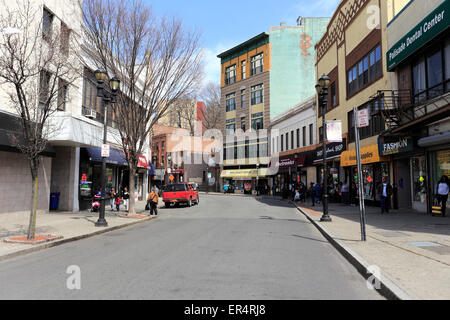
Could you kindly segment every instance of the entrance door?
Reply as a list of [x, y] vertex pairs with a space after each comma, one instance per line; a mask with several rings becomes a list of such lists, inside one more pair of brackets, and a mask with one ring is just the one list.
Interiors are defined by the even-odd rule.
[[418, 211], [426, 213], [427, 211], [427, 180], [426, 161], [425, 156], [420, 156], [418, 157], [412, 157], [411, 160], [412, 195], [413, 208]]

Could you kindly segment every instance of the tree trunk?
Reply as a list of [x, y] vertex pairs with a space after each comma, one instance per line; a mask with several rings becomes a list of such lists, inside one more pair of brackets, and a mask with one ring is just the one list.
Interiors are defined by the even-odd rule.
[[129, 191], [130, 195], [129, 204], [129, 211], [127, 215], [130, 216], [134, 216], [136, 215], [135, 206], [135, 195], [134, 197], [135, 191], [135, 178], [136, 168], [135, 168], [131, 166], [129, 168]]
[[37, 204], [38, 194], [38, 177], [39, 159], [31, 159], [30, 162], [30, 166], [32, 178], [32, 188], [31, 203], [31, 207], [29, 225], [27, 236], [27, 240], [31, 240], [35, 238], [36, 224]]

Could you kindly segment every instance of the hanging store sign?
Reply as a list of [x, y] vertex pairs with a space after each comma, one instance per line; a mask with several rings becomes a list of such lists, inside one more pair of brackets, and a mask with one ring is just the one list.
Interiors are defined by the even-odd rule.
[[392, 47], [387, 53], [387, 67], [388, 71], [392, 71], [396, 67], [403, 61], [430, 41], [448, 28], [450, 24], [450, 1], [446, 0], [433, 11], [414, 28]]
[[397, 154], [406, 152], [410, 152], [414, 150], [414, 142], [413, 138], [409, 137], [384, 137], [380, 136], [378, 139], [379, 151], [379, 156], [385, 156]]
[[[340, 156], [342, 152], [346, 150], [346, 139], [342, 139], [344, 140], [341, 142], [336, 142], [327, 144], [326, 149], [327, 149], [326, 154], [326, 158], [329, 159], [335, 158]], [[315, 152], [314, 155], [314, 162], [322, 161], [323, 159], [323, 147], [318, 147]]]

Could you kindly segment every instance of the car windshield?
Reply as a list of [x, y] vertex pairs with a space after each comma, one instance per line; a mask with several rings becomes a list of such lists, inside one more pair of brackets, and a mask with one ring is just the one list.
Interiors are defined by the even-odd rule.
[[172, 185], [166, 185], [164, 188], [164, 192], [171, 192], [182, 191], [186, 191], [185, 186], [184, 184], [174, 184]]

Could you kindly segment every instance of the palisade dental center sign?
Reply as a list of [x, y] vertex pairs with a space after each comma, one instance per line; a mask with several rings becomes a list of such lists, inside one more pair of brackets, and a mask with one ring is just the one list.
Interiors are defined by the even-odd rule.
[[387, 52], [387, 67], [388, 71], [391, 71], [403, 61], [431, 40], [449, 27], [450, 23], [450, 0], [445, 0], [442, 4], [431, 13], [420, 23], [407, 34]]

